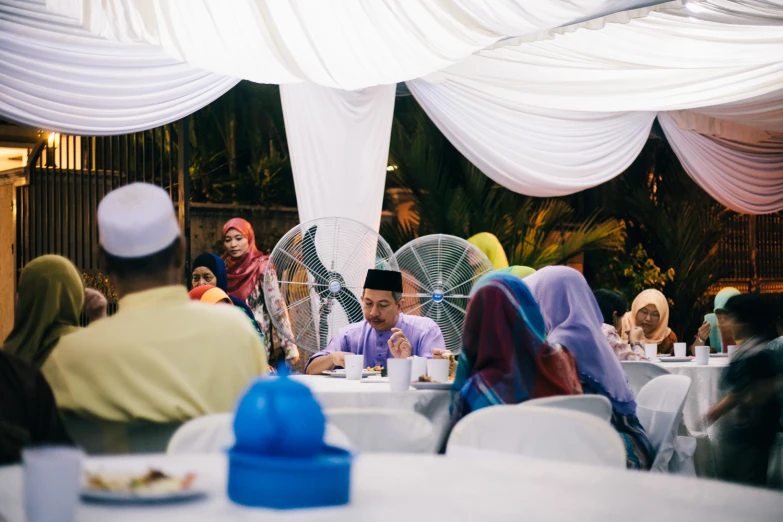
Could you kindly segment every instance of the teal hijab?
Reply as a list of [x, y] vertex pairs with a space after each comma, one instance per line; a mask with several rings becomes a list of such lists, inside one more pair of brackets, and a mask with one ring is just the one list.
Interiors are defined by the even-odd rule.
[[715, 297], [714, 302], [714, 308], [713, 313], [705, 315], [705, 320], [711, 325], [710, 336], [710, 346], [720, 352], [723, 352], [723, 342], [718, 323], [716, 313], [720, 310], [724, 309], [727, 302], [733, 296], [741, 294], [739, 290], [733, 287], [727, 287], [720, 290]]

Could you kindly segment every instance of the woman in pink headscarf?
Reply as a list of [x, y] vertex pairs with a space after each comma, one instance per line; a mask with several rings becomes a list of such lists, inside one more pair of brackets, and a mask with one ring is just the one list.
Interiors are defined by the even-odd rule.
[[222, 228], [225, 253], [222, 257], [225, 262], [228, 284], [228, 294], [244, 301], [249, 305], [267, 341], [267, 354], [270, 362], [274, 362], [280, 355], [285, 354], [285, 360], [296, 361], [299, 357], [298, 348], [273, 328], [265, 302], [265, 292], [273, 292], [273, 298], [282, 300], [275, 281], [270, 281], [269, 285], [264, 286], [264, 275], [269, 257], [257, 249], [254, 231], [250, 223], [240, 218], [232, 218]]

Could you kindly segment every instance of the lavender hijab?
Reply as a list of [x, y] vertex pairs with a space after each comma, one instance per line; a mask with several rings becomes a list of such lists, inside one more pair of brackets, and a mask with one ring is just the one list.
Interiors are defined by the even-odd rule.
[[602, 316], [598, 305], [584, 277], [576, 270], [563, 266], [553, 266], [543, 268], [524, 279], [539, 305], [544, 318], [548, 334], [547, 339], [550, 344], [559, 344], [567, 348], [575, 357], [580, 378], [601, 391], [612, 403], [614, 410], [621, 414], [636, 414], [636, 405], [633, 394], [628, 386], [625, 374], [615, 354], [601, 330]]

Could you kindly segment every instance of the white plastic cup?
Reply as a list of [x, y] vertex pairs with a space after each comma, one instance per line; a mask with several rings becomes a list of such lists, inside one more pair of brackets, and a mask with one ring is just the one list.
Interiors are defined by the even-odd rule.
[[727, 351], [728, 357], [732, 357], [732, 356], [737, 350], [739, 346], [737, 345], [728, 345], [727, 347]]
[[24, 497], [26, 518], [27, 522], [72, 522], [75, 518], [76, 507], [78, 503], [81, 485], [82, 463], [83, 454], [81, 450], [73, 447], [58, 446], [43, 447], [24, 449], [22, 455], [24, 482]]
[[697, 364], [702, 365], [708, 365], [710, 359], [709, 355], [710, 355], [710, 346], [696, 346], [695, 349], [696, 356], [696, 360]]
[[361, 380], [364, 367], [364, 355], [349, 354], [345, 356], [345, 362], [346, 380]]
[[645, 344], [645, 350], [647, 358], [652, 361], [657, 359], [658, 351], [658, 345], [656, 344]]
[[413, 356], [409, 358], [412, 364], [411, 377], [411, 381], [417, 381], [421, 375], [427, 375], [427, 359], [422, 357]]
[[686, 343], [678, 342], [674, 344], [674, 356], [678, 358], [681, 358], [686, 357]]
[[450, 363], [448, 359], [428, 359], [426, 363], [427, 370], [427, 374], [431, 379], [432, 381], [445, 383], [448, 382], [449, 366]]
[[390, 389], [393, 392], [398, 392], [407, 391], [410, 387], [411, 382], [412, 360], [405, 358], [395, 358], [391, 359], [387, 359], [387, 374], [389, 379]]

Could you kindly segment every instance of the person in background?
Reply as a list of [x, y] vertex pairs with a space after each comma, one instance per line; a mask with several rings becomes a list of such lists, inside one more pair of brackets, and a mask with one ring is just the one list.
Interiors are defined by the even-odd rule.
[[463, 330], [463, 349], [459, 356], [456, 375], [452, 388], [452, 417], [453, 423], [471, 412], [484, 407], [500, 404], [517, 404], [531, 399], [557, 395], [573, 395], [582, 393], [574, 357], [567, 349], [549, 344], [545, 341], [545, 324], [538, 306], [526, 285], [515, 275], [494, 273], [490, 278], [482, 279], [481, 286], [469, 300]]
[[584, 394], [601, 394], [611, 401], [613, 412], [611, 423], [625, 443], [628, 469], [650, 469], [653, 458], [653, 450], [643, 427], [637, 417], [635, 400], [619, 361], [601, 330], [602, 316], [597, 303], [583, 276], [576, 270], [563, 266], [552, 266], [543, 268], [524, 280], [540, 307], [547, 327], [547, 341], [552, 345], [559, 345], [574, 354]]
[[642, 329], [638, 327], [629, 333], [629, 341], [624, 341], [617, 330], [621, 328], [622, 318], [627, 311], [628, 303], [623, 296], [613, 291], [601, 289], [593, 292], [595, 298], [601, 312], [603, 320], [601, 330], [620, 361], [646, 361], [645, 349], [641, 341], [643, 334]]
[[14, 327], [3, 343], [2, 349], [38, 367], [42, 366], [62, 337], [79, 330], [79, 320], [83, 307], [91, 322], [106, 317], [106, 298], [98, 290], [84, 288], [81, 275], [74, 265], [66, 258], [55, 255], [44, 255], [33, 260], [22, 270], [17, 287], [18, 299], [15, 308]]
[[219, 288], [203, 285], [193, 289], [189, 293], [190, 300], [199, 301], [206, 304], [226, 304], [230, 306], [234, 306], [233, 302], [227, 294]]
[[120, 297], [116, 314], [62, 338], [42, 369], [53, 390], [58, 406], [79, 415], [120, 422], [139, 420], [160, 423], [180, 422], [205, 414], [231, 411], [248, 385], [267, 370], [265, 353], [259, 337], [242, 314], [231, 306], [209, 306], [189, 299], [182, 280], [185, 256], [185, 245], [168, 192], [155, 185], [134, 182], [108, 193], [97, 208], [97, 220], [100, 242], [100, 259]]
[[493, 233], [484, 232], [473, 235], [466, 240], [485, 254], [492, 264], [494, 269], [501, 269], [509, 267], [509, 263], [505, 252], [499, 240]]
[[708, 426], [720, 420], [721, 444], [715, 448], [718, 476], [729, 481], [758, 486], [766, 486], [770, 450], [780, 424], [780, 403], [773, 384], [781, 378], [777, 353], [767, 345], [776, 337], [774, 303], [766, 296], [747, 294], [730, 297], [724, 307], [725, 315], [720, 322], [740, 344], [721, 377], [721, 388], [728, 391], [727, 395], [709, 410], [706, 416]]
[[504, 269], [498, 270], [498, 272], [511, 274], [520, 278], [523, 279], [536, 272], [535, 269], [527, 266], [515, 265]]
[[[660, 291], [653, 289], [648, 289], [641, 292], [633, 301], [631, 311], [623, 316], [621, 336], [625, 340], [630, 340], [630, 335], [637, 327], [641, 327], [643, 334], [641, 340], [642, 344], [658, 344], [658, 354], [673, 354], [674, 344], [678, 342], [677, 335], [668, 327], [669, 315], [669, 307], [666, 297]], [[710, 334], [710, 324], [705, 320], [700, 327], [694, 344], [690, 348], [690, 353], [694, 353], [693, 347], [707, 344]]]
[[330, 341], [326, 349], [315, 353], [308, 361], [304, 371], [309, 374], [317, 374], [338, 367], [344, 367], [345, 354], [364, 354], [364, 367], [385, 366], [388, 358], [405, 358], [412, 356], [431, 358], [433, 349], [446, 346], [440, 329], [434, 321], [429, 318], [401, 313], [402, 295], [402, 274], [397, 271], [369, 269], [367, 273], [361, 298], [364, 320], [347, 326], [339, 330]]
[[[191, 285], [194, 290], [202, 286], [215, 287], [228, 294], [228, 282], [226, 268], [224, 261], [218, 255], [207, 253], [202, 253], [194, 259], [192, 264]], [[228, 297], [232, 303], [246, 315], [254, 328], [261, 337], [266, 350], [267, 347], [267, 340], [262, 331], [258, 323], [252, 310], [246, 302], [238, 298], [229, 295]]]
[[22, 447], [41, 444], [64, 444], [71, 445], [71, 441], [60, 418], [50, 387], [37, 367], [0, 349], [0, 465], [19, 462]]
[[737, 289], [732, 287], [728, 287], [720, 290], [715, 296], [713, 313], [707, 314], [704, 318], [710, 325], [710, 345], [712, 349], [717, 352], [727, 352], [729, 345], [734, 344], [734, 339], [729, 336], [727, 331], [721, 328], [721, 317], [725, 315], [724, 307], [729, 298], [742, 293]]
[[[282, 357], [291, 362], [299, 360], [299, 349], [274, 328], [265, 301], [265, 294], [269, 292], [272, 299], [282, 301], [276, 281], [272, 280], [265, 285], [264, 276], [269, 257], [260, 252], [255, 243], [255, 236], [253, 228], [245, 219], [233, 218], [223, 225], [224, 248], [225, 252], [223, 258], [226, 267], [228, 284], [228, 294], [248, 303], [267, 341], [267, 353], [272, 364]], [[286, 315], [285, 321], [290, 321]]]

